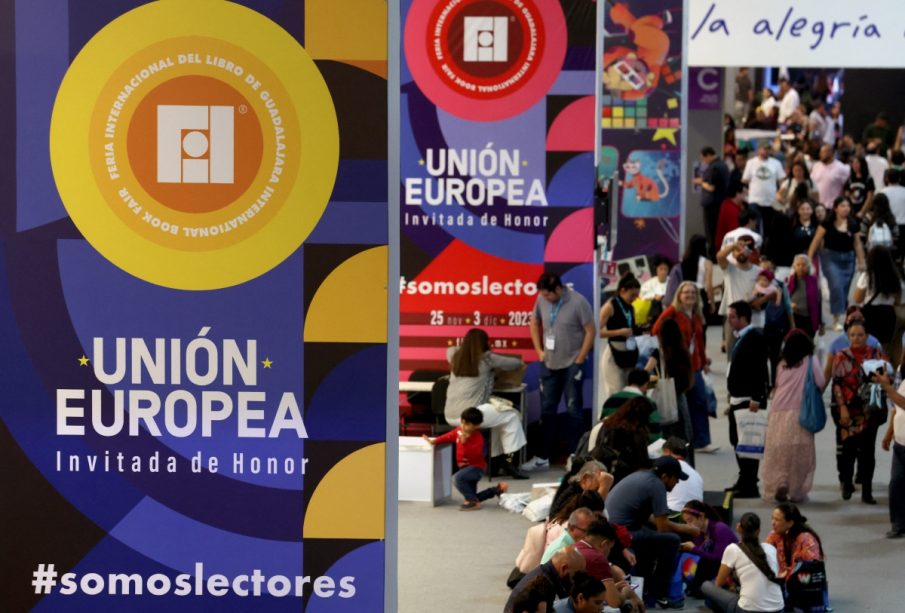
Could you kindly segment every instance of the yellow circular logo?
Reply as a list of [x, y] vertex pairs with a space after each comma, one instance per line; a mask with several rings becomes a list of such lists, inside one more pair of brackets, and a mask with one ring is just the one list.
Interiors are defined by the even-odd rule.
[[59, 90], [51, 121], [50, 144], [53, 174], [64, 205], [85, 238], [111, 262], [143, 280], [172, 288], [196, 290], [222, 288], [248, 281], [275, 267], [299, 247], [320, 219], [334, 187], [339, 155], [338, 125], [330, 94], [313, 61], [290, 35], [265, 17], [246, 8], [220, 0], [196, 0], [190, 3], [166, 0], [142, 6], [118, 18], [91, 39], [74, 60]]

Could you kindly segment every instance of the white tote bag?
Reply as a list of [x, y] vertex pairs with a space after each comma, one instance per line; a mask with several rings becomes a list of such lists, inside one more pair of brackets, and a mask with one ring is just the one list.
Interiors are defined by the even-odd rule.
[[660, 426], [666, 426], [677, 423], [679, 419], [675, 381], [673, 378], [669, 377], [664, 363], [661, 377], [658, 368], [658, 380], [656, 385], [648, 394], [650, 398], [656, 404], [660, 417]]
[[767, 411], [763, 409], [753, 412], [746, 408], [741, 408], [734, 411], [738, 434], [738, 443], [735, 449], [737, 457], [756, 459], [763, 459], [768, 420]]

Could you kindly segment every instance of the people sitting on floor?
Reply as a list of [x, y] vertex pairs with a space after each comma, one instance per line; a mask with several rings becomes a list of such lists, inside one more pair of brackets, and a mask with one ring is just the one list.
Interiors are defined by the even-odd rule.
[[627, 385], [620, 390], [612, 394], [603, 402], [601, 414], [601, 418], [609, 417], [625, 404], [629, 400], [641, 397], [651, 403], [653, 412], [655, 408], [652, 401], [646, 396], [650, 386], [650, 375], [645, 369], [633, 369], [627, 374]]
[[585, 559], [587, 573], [596, 580], [602, 581], [605, 588], [605, 601], [611, 607], [618, 608], [622, 607], [627, 603], [641, 604], [640, 600], [625, 580], [625, 573], [616, 564], [612, 564], [610, 559], [614, 546], [619, 543], [616, 529], [605, 519], [601, 518], [594, 521], [589, 527], [584, 537], [576, 543], [575, 548]]
[[480, 430], [483, 419], [482, 411], [474, 407], [469, 407], [462, 412], [459, 425], [453, 430], [438, 437], [430, 437], [422, 434], [422, 438], [432, 445], [456, 443], [456, 459], [459, 469], [453, 476], [454, 485], [465, 499], [459, 510], [468, 511], [480, 509], [481, 502], [506, 492], [508, 488], [507, 484], [502, 482], [493, 487], [476, 492], [477, 485], [486, 472], [487, 464], [484, 455], [484, 440]]
[[[772, 545], [759, 542], [760, 528], [760, 519], [755, 513], [744, 513], [736, 527], [741, 540], [739, 544], [731, 544], [725, 549], [715, 581], [708, 581], [703, 584], [702, 591], [710, 601], [712, 610], [718, 613], [750, 612], [777, 613], [784, 611], [784, 602], [781, 579], [776, 575], [779, 571], [776, 549]], [[730, 575], [734, 570], [741, 588], [738, 593], [725, 589], [730, 583]]]
[[604, 583], [583, 571], [579, 571], [574, 575], [570, 592], [570, 596], [555, 602], [553, 610], [556, 613], [599, 613], [607, 601]]
[[[573, 462], [572, 470], [574, 474], [566, 474], [552, 501], [549, 513], [550, 517], [558, 515], [569, 502], [576, 502], [581, 493], [587, 491], [596, 491], [605, 500], [614, 481], [613, 475], [609, 474], [601, 462], [593, 460], [587, 460], [580, 463]], [[576, 505], [569, 512], [580, 506]]]
[[612, 415], [604, 419], [603, 432], [603, 441], [591, 450], [591, 457], [603, 463], [613, 475], [615, 485], [623, 479], [638, 469], [650, 468], [650, 460], [648, 452], [650, 437], [649, 423], [652, 404], [645, 398], [637, 397], [628, 401]]
[[589, 527], [596, 517], [595, 513], [586, 507], [580, 507], [571, 513], [559, 537], [555, 538], [547, 547], [541, 559], [541, 563], [545, 563], [561, 548], [575, 543], [582, 539], [587, 533]]
[[699, 473], [685, 461], [685, 454], [689, 444], [679, 437], [670, 437], [665, 442], [662, 449], [663, 455], [673, 457], [678, 461], [683, 472], [689, 476], [686, 480], [680, 480], [667, 495], [667, 506], [674, 514], [683, 510], [689, 501], [703, 501], [704, 487], [703, 479]]
[[504, 613], [512, 613], [515, 600], [532, 582], [538, 576], [546, 577], [553, 587], [553, 591], [558, 598], [564, 598], [569, 596], [572, 576], [577, 572], [585, 570], [586, 564], [584, 557], [579, 554], [573, 546], [567, 546], [556, 552], [548, 562], [541, 564], [530, 571], [520, 580], [513, 590], [504, 608]]
[[[631, 474], [614, 486], [607, 499], [607, 509], [610, 522], [626, 527], [632, 535], [632, 545], [637, 561], [633, 572], [645, 577], [645, 601], [651, 605], [656, 604], [664, 608], [682, 605], [668, 599], [667, 594], [682, 536], [693, 538], [701, 532], [697, 527], [674, 523], [668, 519], [667, 493], [680, 481], [689, 478], [675, 457], [663, 456], [654, 461], [652, 470], [639, 470]], [[651, 515], [654, 521], [650, 522]]]
[[807, 519], [801, 513], [797, 506], [790, 502], [785, 502], [776, 506], [772, 513], [772, 530], [766, 542], [776, 547], [779, 567], [778, 574], [785, 582], [789, 580], [797, 566], [806, 562], [822, 561], [824, 557], [821, 540], [814, 530], [807, 523]]
[[537, 576], [523, 588], [513, 601], [513, 605], [512, 609], [513, 613], [550, 613], [553, 609], [553, 605], [555, 598], [555, 592], [553, 584], [544, 576]]
[[604, 500], [596, 490], [586, 490], [579, 493], [574, 497], [566, 501], [557, 514], [548, 516], [547, 521], [533, 525], [527, 530], [524, 543], [515, 561], [515, 566], [507, 579], [507, 584], [510, 588], [514, 587], [525, 574], [540, 564], [547, 547], [561, 535], [569, 517], [577, 508], [587, 508], [596, 518], [602, 514], [604, 507]]
[[736, 536], [730, 527], [721, 520], [713, 508], [699, 500], [692, 500], [685, 503], [682, 513], [684, 523], [696, 527], [700, 530], [700, 534], [690, 541], [686, 541], [681, 544], [681, 551], [698, 556], [697, 567], [693, 578], [689, 581], [688, 593], [693, 596], [703, 598], [699, 587], [706, 581], [713, 580], [716, 576], [725, 550], [728, 545], [739, 542]]

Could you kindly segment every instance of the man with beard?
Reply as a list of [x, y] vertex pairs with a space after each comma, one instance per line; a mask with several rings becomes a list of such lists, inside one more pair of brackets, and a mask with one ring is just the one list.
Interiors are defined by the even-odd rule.
[[844, 187], [849, 178], [851, 171], [850, 167], [835, 158], [833, 148], [829, 145], [822, 145], [819, 152], [820, 161], [814, 164], [810, 174], [811, 178], [818, 190], [820, 203], [830, 210], [837, 198], [841, 196]]
[[[720, 307], [719, 314], [724, 316], [728, 315], [728, 306], [737, 301], [746, 301], [751, 297], [760, 269], [749, 260], [754, 248], [754, 239], [749, 236], [742, 236], [738, 241], [722, 248], [717, 254], [717, 261], [724, 274], [724, 292]], [[727, 345], [726, 350], [731, 354], [735, 339], [730, 330], [727, 317], [724, 332], [724, 336]]]

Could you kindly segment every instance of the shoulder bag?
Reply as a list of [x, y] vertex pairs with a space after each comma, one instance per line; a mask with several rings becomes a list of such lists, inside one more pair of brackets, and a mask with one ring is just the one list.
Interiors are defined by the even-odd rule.
[[801, 426], [810, 432], [815, 434], [823, 430], [826, 424], [827, 419], [825, 407], [821, 391], [814, 381], [813, 372], [813, 364], [811, 355], [805, 358], [807, 371], [804, 386], [799, 422]]

